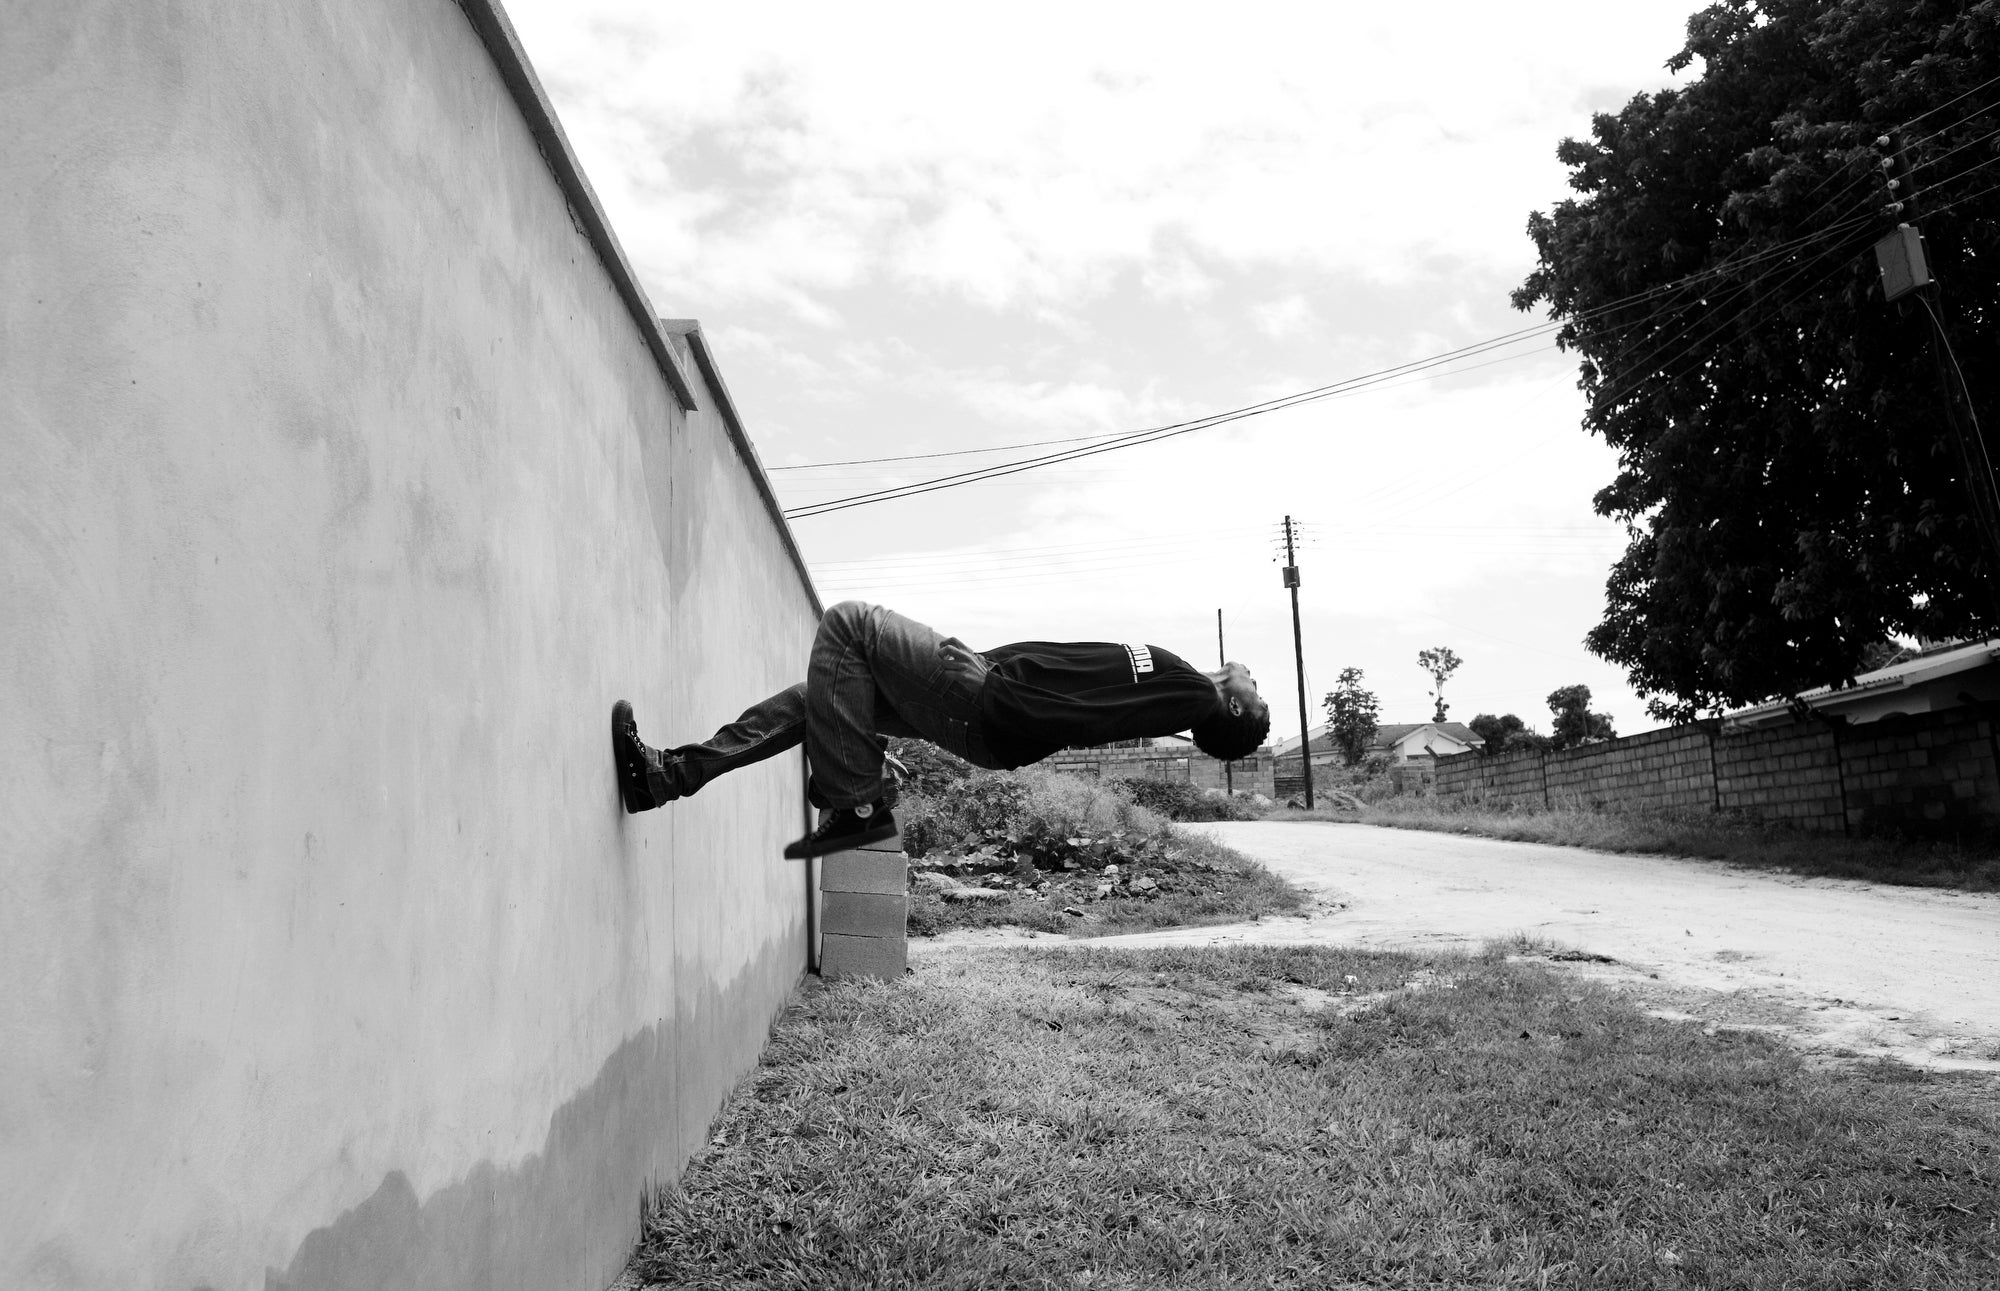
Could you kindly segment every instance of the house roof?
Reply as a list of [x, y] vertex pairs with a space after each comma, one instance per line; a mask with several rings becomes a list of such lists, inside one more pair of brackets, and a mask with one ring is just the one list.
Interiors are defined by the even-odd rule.
[[1427, 729], [1435, 730], [1463, 744], [1475, 747], [1482, 746], [1484, 742], [1482, 738], [1462, 723], [1448, 721], [1441, 723], [1436, 722], [1379, 726], [1369, 748], [1387, 748], [1414, 732]]
[[[1928, 697], [1919, 702], [1905, 704], [1901, 695], [1952, 676], [1987, 667], [2000, 657], [2000, 639], [1979, 642], [1957, 644], [1858, 675], [1851, 686], [1813, 688], [1798, 695], [1796, 700], [1817, 711], [1847, 716], [1856, 721], [1871, 721], [1895, 711], [1923, 711], [1931, 707]], [[1763, 725], [1786, 720], [1793, 710], [1793, 700], [1780, 699], [1725, 713], [1724, 725], [1737, 727]]]
[[[1386, 724], [1378, 725], [1375, 735], [1369, 746], [1370, 750], [1386, 749], [1413, 732], [1428, 728], [1435, 729], [1461, 743], [1474, 747], [1483, 747], [1483, 739], [1462, 723], [1448, 721], [1443, 723]], [[1329, 725], [1323, 724], [1311, 729], [1312, 749], [1316, 753], [1333, 751]], [[1274, 754], [1280, 757], [1296, 754], [1300, 743], [1299, 737], [1294, 736], [1274, 742], [1271, 747]]]

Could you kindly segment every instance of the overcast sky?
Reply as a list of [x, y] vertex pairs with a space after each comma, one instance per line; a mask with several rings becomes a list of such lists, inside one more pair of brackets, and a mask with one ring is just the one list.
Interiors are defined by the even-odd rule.
[[[508, 0], [507, 10], [658, 313], [699, 319], [783, 503], [789, 508], [1046, 452], [1045, 448], [816, 469], [793, 468], [1143, 430], [1326, 385], [1492, 338], [1541, 320], [1511, 311], [1506, 295], [1533, 267], [1525, 220], [1566, 194], [1555, 145], [1639, 91], [1662, 87], [1694, 0], [1553, 0], [1418, 4], [670, 4], [633, 0]], [[1581, 681], [1626, 734], [1652, 727], [1619, 671], [1583, 650], [1623, 535], [1589, 506], [1615, 462], [1580, 426], [1574, 363], [1537, 339], [1477, 356], [1462, 374], [1424, 377], [986, 483], [792, 521], [824, 600], [877, 599], [980, 647], [1029, 638], [1152, 642], [1213, 668], [1220, 608], [1230, 657], [1250, 665], [1273, 704], [1273, 738], [1298, 730], [1290, 610], [1273, 549], [1282, 516], [1303, 520], [1303, 636], [1312, 721], [1342, 667], [1362, 667], [1388, 722], [1427, 720], [1431, 706], [1417, 651], [1448, 644], [1466, 661], [1445, 689], [1452, 719], [1508, 711], [1547, 731], [1547, 692]]]

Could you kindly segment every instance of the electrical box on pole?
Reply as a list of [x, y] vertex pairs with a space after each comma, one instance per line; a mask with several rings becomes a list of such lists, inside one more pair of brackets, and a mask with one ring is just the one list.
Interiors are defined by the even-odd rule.
[[1913, 291], [1932, 284], [1934, 280], [1929, 273], [1922, 235], [1916, 228], [1908, 224], [1898, 224], [1895, 229], [1874, 244], [1885, 300], [1892, 302]]

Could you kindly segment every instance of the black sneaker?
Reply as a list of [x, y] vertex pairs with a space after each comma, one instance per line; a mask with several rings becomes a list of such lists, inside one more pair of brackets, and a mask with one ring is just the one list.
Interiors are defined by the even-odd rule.
[[612, 740], [615, 763], [625, 810], [629, 813], [637, 813], [655, 808], [677, 796], [669, 791], [663, 770], [664, 756], [639, 740], [632, 708], [628, 701], [619, 700], [612, 709]]
[[783, 853], [785, 859], [804, 859], [856, 848], [891, 837], [898, 831], [892, 812], [880, 799], [862, 807], [835, 809], [827, 812], [818, 827], [804, 837], [786, 846]]

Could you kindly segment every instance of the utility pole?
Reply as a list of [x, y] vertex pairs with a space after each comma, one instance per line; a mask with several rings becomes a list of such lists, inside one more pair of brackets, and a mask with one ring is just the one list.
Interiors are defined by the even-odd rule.
[[[1223, 624], [1223, 609], [1218, 607], [1217, 614], [1218, 660], [1221, 667], [1227, 667], [1226, 649], [1224, 645]], [[1225, 775], [1227, 791], [1233, 795], [1233, 761], [1225, 761]]]
[[1310, 739], [1298, 597], [1300, 580], [1295, 553], [1295, 524], [1288, 514], [1283, 523], [1287, 559], [1283, 571], [1283, 583], [1290, 591], [1294, 635], [1298, 701], [1301, 726], [1301, 761], [1304, 778], [1305, 806], [1310, 811], [1314, 805], [1314, 799], [1310, 752]]

